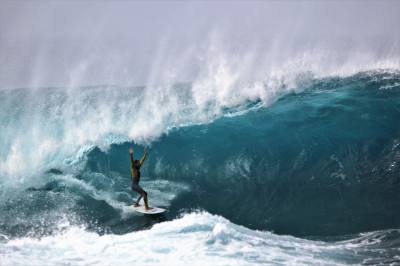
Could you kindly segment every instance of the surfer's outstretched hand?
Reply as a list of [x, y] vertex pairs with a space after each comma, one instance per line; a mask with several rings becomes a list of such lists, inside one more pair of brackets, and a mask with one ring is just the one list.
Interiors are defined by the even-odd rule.
[[129, 153], [132, 154], [133, 154], [133, 148], [131, 146], [129, 149]]

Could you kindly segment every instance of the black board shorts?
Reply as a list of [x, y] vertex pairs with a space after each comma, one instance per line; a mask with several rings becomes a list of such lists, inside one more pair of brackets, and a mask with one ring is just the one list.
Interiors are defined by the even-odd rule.
[[141, 194], [146, 192], [142, 189], [142, 187], [135, 183], [132, 183], [131, 189], [134, 191], [135, 191]]

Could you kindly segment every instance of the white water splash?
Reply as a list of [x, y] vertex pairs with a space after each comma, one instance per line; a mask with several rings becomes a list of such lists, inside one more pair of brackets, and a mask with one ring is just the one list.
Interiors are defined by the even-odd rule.
[[99, 235], [78, 227], [72, 227], [60, 234], [35, 239], [26, 237], [12, 240], [0, 245], [0, 258], [3, 265], [110, 265], [199, 265], [274, 265], [278, 264], [315, 265], [343, 265], [347, 262], [362, 262], [362, 255], [357, 255], [357, 249], [364, 244], [338, 243], [329, 244], [319, 241], [313, 241], [287, 236], [280, 236], [267, 232], [255, 231], [236, 225], [221, 217], [203, 213], [192, 213], [175, 220], [154, 225], [150, 230], [134, 232], [123, 235]]

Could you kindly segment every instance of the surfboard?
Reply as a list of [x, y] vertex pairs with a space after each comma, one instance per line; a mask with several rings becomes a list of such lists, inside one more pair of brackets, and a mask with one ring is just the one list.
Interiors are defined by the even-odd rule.
[[149, 206], [153, 208], [150, 210], [145, 210], [144, 205], [139, 205], [141, 206], [135, 207], [133, 205], [133, 209], [137, 212], [145, 214], [160, 214], [166, 211], [165, 209], [153, 206]]

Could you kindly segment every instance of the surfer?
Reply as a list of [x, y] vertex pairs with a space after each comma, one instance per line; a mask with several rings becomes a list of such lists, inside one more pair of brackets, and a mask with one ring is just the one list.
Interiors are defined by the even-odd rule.
[[139, 184], [140, 178], [140, 168], [145, 160], [147, 156], [147, 151], [146, 147], [144, 150], [144, 154], [140, 160], [134, 160], [133, 151], [134, 151], [132, 147], [130, 147], [129, 150], [131, 162], [131, 169], [132, 187], [131, 185], [132, 190], [138, 192], [140, 195], [136, 202], [135, 201], [134, 207], [136, 207], [140, 206], [139, 203], [142, 197], [143, 197], [145, 206], [145, 210], [151, 210], [152, 208], [148, 206], [148, 201], [147, 194]]

